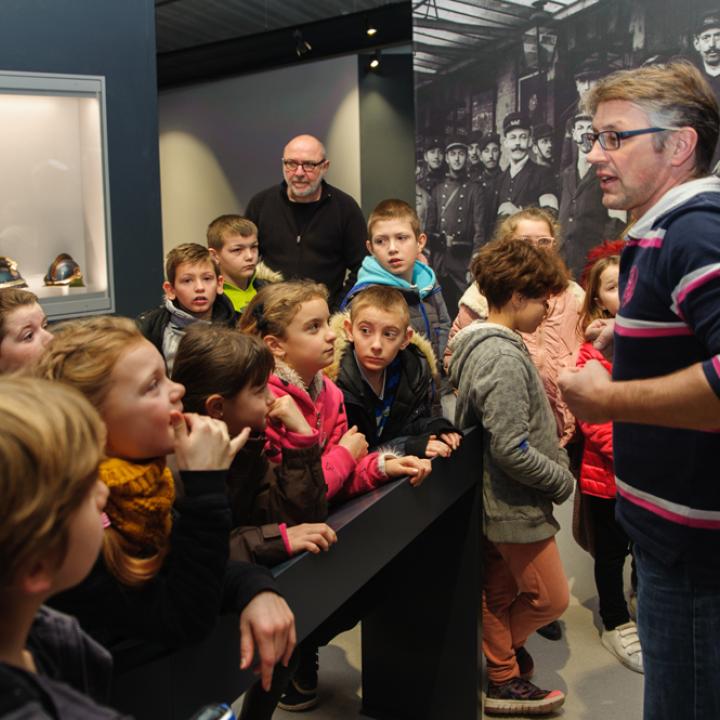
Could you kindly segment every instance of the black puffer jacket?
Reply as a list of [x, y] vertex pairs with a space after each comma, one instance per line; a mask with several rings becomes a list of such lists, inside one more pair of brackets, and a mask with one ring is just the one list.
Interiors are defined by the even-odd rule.
[[432, 349], [428, 340], [418, 332], [414, 334], [410, 345], [399, 353], [401, 368], [400, 380], [387, 422], [379, 436], [375, 415], [377, 397], [362, 376], [356, 362], [352, 344], [347, 340], [342, 324], [348, 314], [340, 313], [331, 318], [331, 325], [337, 334], [334, 362], [326, 371], [342, 391], [344, 395], [349, 426], [357, 425], [359, 431], [364, 434], [371, 449], [380, 445], [390, 446], [402, 454], [423, 457], [430, 435], [438, 435], [445, 432], [458, 432], [451, 422], [443, 417], [431, 417], [433, 376], [432, 369], [436, 368]]

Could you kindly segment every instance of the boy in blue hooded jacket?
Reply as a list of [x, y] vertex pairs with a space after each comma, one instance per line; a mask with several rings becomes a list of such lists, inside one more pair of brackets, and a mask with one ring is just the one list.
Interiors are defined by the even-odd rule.
[[406, 202], [396, 199], [387, 199], [380, 202], [369, 216], [367, 248], [370, 254], [363, 260], [356, 283], [342, 302], [341, 309], [345, 309], [354, 296], [364, 288], [374, 285], [385, 285], [398, 289], [404, 296], [410, 309], [410, 324], [414, 331], [427, 337], [437, 358], [442, 360], [451, 323], [443, 297], [434, 272], [427, 264], [418, 259], [427, 241], [426, 235], [421, 232], [419, 219], [415, 210]]

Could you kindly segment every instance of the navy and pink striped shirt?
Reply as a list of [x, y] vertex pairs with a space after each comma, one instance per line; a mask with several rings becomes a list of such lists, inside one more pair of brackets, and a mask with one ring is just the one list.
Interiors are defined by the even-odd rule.
[[[701, 361], [710, 386], [720, 396], [720, 178], [710, 177], [686, 182], [670, 190], [630, 229], [620, 263], [620, 308], [615, 325], [614, 380], [628, 380], [663, 376]], [[633, 541], [667, 563], [682, 561], [698, 568], [720, 568], [720, 433], [692, 431], [626, 423], [614, 423], [614, 452], [618, 494], [617, 515]]]

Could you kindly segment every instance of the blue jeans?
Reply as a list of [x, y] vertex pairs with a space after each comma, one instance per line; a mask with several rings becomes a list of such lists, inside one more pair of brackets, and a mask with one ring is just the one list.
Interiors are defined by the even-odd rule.
[[698, 578], [683, 564], [668, 566], [635, 544], [638, 579], [638, 626], [643, 655], [644, 673], [644, 720], [718, 720], [720, 716], [720, 576]]

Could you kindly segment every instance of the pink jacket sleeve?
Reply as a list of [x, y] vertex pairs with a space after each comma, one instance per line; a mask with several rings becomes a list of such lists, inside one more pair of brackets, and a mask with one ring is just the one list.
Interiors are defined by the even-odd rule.
[[[585, 437], [586, 441], [590, 443], [611, 462], [613, 462], [612, 429], [612, 422], [596, 424], [583, 421], [578, 419], [577, 421]], [[581, 347], [578, 356], [577, 363], [577, 367], [583, 367], [588, 360], [594, 359], [600, 361], [608, 372], [611, 372], [611, 366], [600, 352], [593, 347], [592, 343], [586, 342]]]
[[368, 454], [356, 463], [349, 451], [338, 443], [348, 429], [348, 423], [342, 391], [327, 379], [326, 386], [330, 402], [337, 402], [338, 409], [333, 428], [328, 437], [322, 463], [328, 490], [328, 500], [337, 497], [348, 498], [368, 491], [387, 481], [387, 476], [380, 472], [377, 452]]

